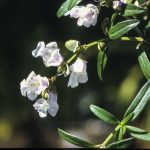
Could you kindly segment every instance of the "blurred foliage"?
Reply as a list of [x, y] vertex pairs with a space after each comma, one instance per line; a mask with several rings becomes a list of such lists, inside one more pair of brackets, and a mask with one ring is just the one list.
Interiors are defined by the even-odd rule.
[[[78, 88], [71, 89], [67, 87], [68, 77], [64, 78], [60, 77], [57, 81], [58, 98], [58, 102], [60, 106], [59, 112], [55, 118], [49, 116], [45, 119], [41, 119], [33, 108], [30, 101], [26, 98], [21, 96], [20, 89], [20, 81], [24, 78], [33, 70], [38, 74], [50, 76], [56, 71], [54, 68], [45, 68], [41, 58], [36, 59], [32, 57], [31, 52], [39, 41], [44, 41], [47, 43], [51, 41], [57, 41], [63, 55], [68, 57], [71, 53], [65, 50], [64, 42], [70, 39], [76, 39], [83, 44], [104, 37], [100, 28], [100, 23], [104, 18], [104, 14], [100, 14], [97, 25], [91, 28], [77, 27], [76, 20], [71, 20], [67, 17], [57, 18], [56, 13], [61, 3], [63, 2], [54, 0], [12, 0], [0, 0], [0, 16], [1, 20], [0, 29], [0, 49], [1, 53], [0, 58], [0, 127], [0, 147], [68, 147], [66, 146], [73, 147], [73, 145], [67, 145], [58, 135], [57, 128], [66, 128], [67, 131], [70, 130], [74, 131], [82, 137], [88, 138], [95, 143], [103, 139], [110, 132], [110, 127], [99, 121], [91, 120], [94, 118], [89, 107], [91, 103], [105, 108], [114, 114], [121, 117], [135, 95], [146, 80], [142, 74], [137, 57], [137, 51], [135, 48], [135, 43], [129, 43], [116, 41], [109, 44], [110, 53], [104, 76], [103, 82], [100, 81], [96, 71], [97, 55], [96, 47], [87, 52], [88, 66], [88, 73], [89, 81], [85, 84], [80, 84]], [[150, 113], [145, 109], [144, 113], [134, 122], [140, 127], [144, 127], [148, 130], [150, 130]], [[150, 144], [146, 142], [137, 141], [131, 147], [146, 148], [150, 147]], [[112, 12], [106, 8], [103, 12], [109, 16]], [[144, 50], [149, 50], [146, 46]]]

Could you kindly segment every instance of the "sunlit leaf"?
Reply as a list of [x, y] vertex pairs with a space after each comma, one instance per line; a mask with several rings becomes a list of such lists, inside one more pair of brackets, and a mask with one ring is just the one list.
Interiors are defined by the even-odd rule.
[[138, 139], [140, 139], [146, 141], [150, 141], [150, 133], [137, 133], [139, 134], [135, 133], [131, 133], [132, 136]]
[[90, 110], [99, 118], [105, 122], [111, 124], [118, 124], [119, 122], [119, 121], [114, 115], [103, 109], [94, 105], [90, 105]]
[[142, 53], [138, 58], [140, 65], [142, 71], [147, 80], [150, 79], [150, 63], [145, 52], [142, 52]]
[[108, 33], [109, 34], [109, 38], [112, 39], [116, 39], [120, 37], [135, 27], [139, 24], [139, 20], [131, 19], [130, 20], [126, 20], [118, 23], [112, 27], [110, 29]]
[[143, 8], [135, 5], [131, 3], [128, 3], [125, 7], [125, 9], [122, 9], [121, 15], [127, 17], [127, 16], [131, 16], [135, 15], [140, 14], [146, 11], [147, 10]]
[[66, 141], [75, 145], [86, 148], [90, 148], [94, 147], [94, 145], [81, 139], [76, 136], [70, 134], [60, 129], [58, 129], [58, 132], [61, 137]]
[[139, 115], [144, 108], [147, 103], [147, 102], [150, 98], [150, 80], [146, 82], [146, 83], [141, 89], [135, 98], [132, 102], [129, 107], [125, 113], [124, 118], [130, 114], [130, 113], [134, 113], [134, 115], [132, 119], [133, 120]]
[[81, 2], [83, 0], [66, 0], [61, 6], [57, 12], [57, 17], [61, 18], [59, 17], [61, 17], [75, 6]]
[[125, 148], [129, 146], [134, 139], [135, 138], [129, 138], [116, 142], [110, 144], [105, 148]]
[[148, 133], [144, 130], [133, 126], [126, 126], [126, 129], [131, 133]]
[[107, 56], [107, 48], [106, 46], [103, 50], [99, 50], [98, 56], [97, 59], [97, 69], [98, 75], [101, 81], [102, 79], [103, 81], [103, 76], [104, 70], [106, 66], [107, 60], [108, 59]]

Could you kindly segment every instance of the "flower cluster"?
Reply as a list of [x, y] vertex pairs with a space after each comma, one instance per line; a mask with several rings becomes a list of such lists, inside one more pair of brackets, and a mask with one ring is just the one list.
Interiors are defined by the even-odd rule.
[[[46, 77], [41, 77], [40, 75], [36, 75], [33, 70], [26, 79], [23, 79], [20, 84], [20, 88], [22, 96], [26, 96], [32, 101], [36, 100], [36, 101], [33, 105], [34, 109], [39, 113], [39, 116], [43, 118], [47, 116], [47, 112], [53, 117], [57, 114], [59, 107], [57, 103], [57, 94], [53, 87], [55, 87], [54, 83], [57, 77], [61, 75], [64, 75], [65, 77], [70, 75], [68, 83], [68, 87], [74, 88], [78, 86], [80, 82], [81, 83], [85, 83], [88, 81], [87, 70], [87, 61], [82, 58], [81, 57], [80, 53], [78, 53], [78, 50], [80, 50], [80, 42], [75, 40], [70, 40], [65, 43], [66, 48], [74, 53], [75, 58], [76, 58], [75, 62], [72, 63], [73, 60], [69, 61], [65, 61], [61, 54], [60, 55], [60, 50], [56, 42], [51, 42], [47, 44], [46, 43], [42, 41], [38, 42], [37, 47], [32, 52], [32, 56], [36, 58], [41, 57], [46, 67], [57, 67], [57, 71], [56, 75], [49, 79]], [[71, 18], [78, 18], [77, 25], [80, 26], [90, 27], [91, 25], [94, 26], [96, 25], [99, 12], [98, 8], [94, 5], [93, 4], [89, 4], [85, 6], [76, 6], [66, 13], [65, 15], [70, 15]], [[41, 98], [36, 98], [41, 95]]]
[[[47, 112], [52, 116], [54, 117], [57, 113], [59, 108], [59, 106], [57, 103], [57, 93], [52, 88], [54, 83], [49, 79], [46, 77], [41, 77], [40, 75], [36, 75], [33, 70], [28, 76], [27, 79], [23, 79], [20, 84], [20, 88], [22, 96], [26, 96], [32, 101], [36, 100], [36, 102], [32, 105], [39, 114], [39, 116], [43, 118], [47, 116]], [[54, 66], [57, 67], [61, 67], [65, 70], [61, 72], [63, 72], [64, 76], [68, 76], [70, 74], [68, 85], [69, 88], [69, 86], [73, 88], [78, 86], [79, 83], [86, 83], [88, 79], [86, 69], [86, 64], [87, 62], [79, 57], [77, 57], [77, 59], [74, 63], [69, 66], [66, 62], [63, 64], [64, 60], [62, 56], [59, 52], [59, 49], [56, 42], [52, 42], [48, 43], [45, 47], [45, 43], [41, 41], [37, 45], [36, 49], [32, 51], [32, 54], [35, 58], [41, 56], [46, 67]], [[75, 53], [79, 43], [78, 41], [72, 40], [73, 42], [73, 47], [72, 51]], [[37, 99], [37, 98], [40, 94], [42, 98]], [[66, 69], [64, 68], [64, 64], [65, 64]]]
[[89, 4], [85, 6], [76, 6], [74, 7], [64, 15], [67, 15], [65, 16], [70, 15], [71, 18], [78, 18], [77, 25], [80, 26], [90, 27], [90, 25], [91, 25], [95, 26], [97, 22], [97, 18], [99, 13], [99, 11], [96, 6], [92, 4]]
[[[37, 75], [32, 71], [29, 75], [26, 80], [24, 78], [20, 84], [21, 93], [23, 96], [27, 96], [32, 101], [36, 99], [41, 93], [43, 91], [49, 87], [49, 82], [47, 78], [46, 77], [42, 77], [39, 75]], [[40, 117], [42, 117], [42, 118], [47, 116], [47, 110], [51, 116], [55, 116], [57, 112], [59, 107], [57, 103], [57, 94], [55, 92], [51, 91], [49, 91], [48, 94], [47, 99], [41, 98], [37, 100], [33, 106], [39, 113]]]

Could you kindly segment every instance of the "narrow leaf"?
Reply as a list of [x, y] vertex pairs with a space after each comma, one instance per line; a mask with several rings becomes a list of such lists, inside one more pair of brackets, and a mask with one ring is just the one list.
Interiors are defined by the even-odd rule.
[[123, 126], [122, 126], [119, 131], [118, 139], [119, 141], [123, 140], [125, 132], [126, 132], [126, 128]]
[[122, 123], [123, 125], [127, 123], [131, 120], [132, 120], [132, 119], [134, 115], [133, 111], [132, 113], [131, 113], [127, 116], [121, 121], [121, 125]]
[[143, 8], [135, 5], [131, 3], [128, 3], [125, 7], [125, 8], [126, 9], [122, 10], [121, 15], [127, 17], [127, 16], [131, 16], [135, 15], [140, 14], [146, 11], [147, 10]]
[[81, 2], [83, 0], [70, 0], [70, 2], [68, 8], [70, 10], [75, 6]]
[[129, 138], [116, 142], [110, 144], [105, 148], [125, 148], [130, 145], [134, 138]]
[[145, 52], [142, 52], [142, 53], [138, 58], [140, 65], [142, 71], [147, 80], [150, 79], [150, 63]]
[[150, 141], [150, 133], [141, 133], [137, 134], [135, 133], [131, 133], [132, 136], [138, 139], [140, 139], [146, 141]]
[[139, 20], [131, 19], [129, 20], [123, 21], [118, 23], [112, 27], [110, 29], [108, 33], [109, 34], [109, 38], [112, 39], [116, 39], [120, 37], [135, 27], [139, 24]]
[[146, 27], [147, 31], [148, 30], [150, 29], [150, 21], [149, 21]]
[[107, 123], [112, 124], [114, 125], [119, 123], [119, 120], [112, 114], [101, 108], [94, 105], [90, 105], [90, 110], [99, 118]]
[[130, 113], [134, 113], [134, 115], [132, 119], [133, 120], [139, 115], [145, 106], [147, 102], [150, 98], [150, 80], [146, 82], [146, 83], [141, 89], [135, 98], [132, 102], [131, 104], [125, 113], [124, 118], [130, 114]]
[[83, 0], [66, 0], [61, 6], [57, 12], [57, 17], [60, 18], [61, 17], [75, 6], [81, 2]]
[[58, 129], [58, 132], [61, 137], [66, 141], [75, 145], [86, 148], [90, 148], [94, 147], [94, 145], [79, 138], [64, 131], [60, 129]]
[[126, 129], [131, 133], [148, 133], [144, 130], [133, 126], [126, 126]]
[[98, 54], [97, 61], [97, 69], [98, 75], [101, 81], [102, 79], [103, 81], [103, 76], [104, 70], [106, 66], [107, 61], [108, 57], [107, 59], [107, 53], [106, 55], [107, 51], [106, 49], [108, 48], [104, 48], [104, 50], [100, 50]]

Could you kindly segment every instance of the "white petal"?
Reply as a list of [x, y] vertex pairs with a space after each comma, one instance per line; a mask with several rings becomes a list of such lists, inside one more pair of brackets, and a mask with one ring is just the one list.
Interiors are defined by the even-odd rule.
[[80, 11], [81, 7], [80, 6], [76, 6], [72, 8], [69, 13], [70, 13], [70, 17], [73, 18], [78, 18], [80, 15]]
[[69, 68], [74, 72], [78, 72], [78, 73], [83, 71], [84, 66], [86, 61], [83, 60], [78, 57], [74, 64], [71, 65], [73, 66]]
[[42, 93], [41, 92], [45, 90], [47, 87], [48, 89], [49, 83], [49, 82], [47, 78], [45, 77], [41, 77], [39, 74], [37, 77], [37, 82], [38, 80], [39, 84], [38, 88], [36, 92], [38, 95]]
[[51, 55], [48, 60], [45, 61], [45, 65], [48, 67], [51, 66], [58, 66], [62, 63], [63, 59], [59, 52], [59, 49], [56, 49], [52, 51]]
[[31, 100], [33, 101], [34, 100], [37, 98], [38, 94], [37, 95], [34, 91], [28, 90], [27, 93], [27, 97]]
[[68, 83], [68, 87], [71, 86], [71, 88], [74, 88], [78, 86], [78, 75], [76, 73], [72, 72], [69, 79]]
[[58, 47], [56, 42], [51, 42], [47, 44], [46, 47], [47, 48], [50, 50], [54, 50], [59, 48]]
[[29, 81], [35, 77], [36, 77], [36, 73], [35, 75], [34, 71], [31, 71], [31, 72], [28, 76], [26, 80], [27, 81]]
[[27, 89], [25, 79], [23, 79], [20, 84], [21, 95], [22, 94], [24, 96], [26, 96], [26, 87]]
[[41, 98], [42, 99], [38, 99], [35, 103], [34, 105], [33, 103], [33, 108], [34, 106], [35, 110], [37, 110], [37, 112], [38, 112], [40, 117], [43, 118], [47, 116], [47, 111], [49, 108], [49, 104], [45, 101], [47, 100], [45, 100]]
[[45, 49], [45, 43], [43, 42], [39, 42], [37, 45], [36, 49], [32, 51], [32, 55], [35, 57], [41, 56], [40, 55], [40, 51], [44, 51], [42, 50]]
[[53, 92], [49, 92], [49, 99], [47, 101], [49, 105], [49, 109], [48, 110], [49, 114], [53, 117], [57, 114], [59, 107], [59, 105], [57, 103], [57, 94]]
[[81, 74], [80, 74], [78, 78], [78, 82], [81, 83], [86, 83], [88, 81], [88, 77], [86, 72]]

